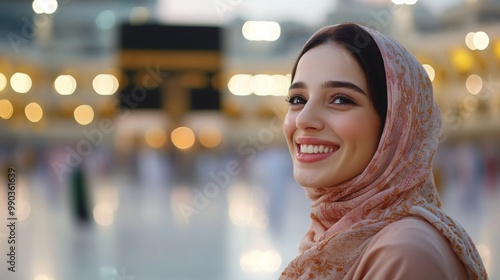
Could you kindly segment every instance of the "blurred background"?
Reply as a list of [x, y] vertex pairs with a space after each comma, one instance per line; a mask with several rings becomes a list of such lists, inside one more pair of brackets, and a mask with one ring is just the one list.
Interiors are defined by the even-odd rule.
[[[412, 51], [425, 67], [433, 81], [436, 99], [442, 111], [444, 128], [435, 162], [435, 175], [445, 210], [465, 227], [478, 247], [491, 279], [500, 279], [500, 119], [500, 1], [496, 0], [392, 0], [286, 0], [269, 1], [259, 0], [0, 0], [0, 181], [4, 191], [0, 192], [0, 279], [40, 280], [83, 279], [112, 280], [277, 279], [284, 268], [297, 254], [299, 243], [309, 224], [309, 203], [300, 187], [293, 181], [290, 158], [281, 132], [292, 63], [306, 40], [321, 26], [347, 21], [358, 22], [396, 38]], [[7, 193], [11, 174], [15, 174], [15, 198]], [[7, 206], [10, 200], [16, 204], [11, 215]], [[7, 227], [14, 220], [16, 229]]]

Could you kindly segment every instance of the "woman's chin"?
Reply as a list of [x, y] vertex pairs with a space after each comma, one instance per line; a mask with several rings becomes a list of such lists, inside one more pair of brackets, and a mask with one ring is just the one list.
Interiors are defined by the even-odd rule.
[[298, 175], [294, 175], [294, 177], [296, 181], [300, 186], [308, 188], [323, 188], [328, 186], [326, 185], [321, 179], [316, 176], [310, 176]]

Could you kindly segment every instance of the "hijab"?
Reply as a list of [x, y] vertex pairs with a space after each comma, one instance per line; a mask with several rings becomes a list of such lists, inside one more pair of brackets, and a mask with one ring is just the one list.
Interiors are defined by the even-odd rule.
[[[388, 106], [385, 124], [378, 147], [373, 157], [363, 172], [355, 177], [341, 184], [327, 188], [305, 188], [308, 197], [312, 200], [311, 225], [300, 245], [300, 255], [289, 264], [282, 274], [281, 279], [342, 279], [352, 265], [361, 254], [368, 241], [384, 227], [407, 216], [421, 217], [430, 223], [448, 239], [452, 248], [464, 265], [470, 279], [487, 279], [487, 275], [479, 254], [467, 233], [457, 222], [443, 212], [432, 174], [432, 160], [438, 145], [441, 127], [441, 115], [438, 107], [434, 100], [432, 84], [425, 70], [412, 54], [400, 44], [387, 36], [373, 30], [360, 26], [370, 34], [380, 50], [384, 62], [386, 77]], [[320, 33], [336, 27], [328, 25], [317, 32]]]

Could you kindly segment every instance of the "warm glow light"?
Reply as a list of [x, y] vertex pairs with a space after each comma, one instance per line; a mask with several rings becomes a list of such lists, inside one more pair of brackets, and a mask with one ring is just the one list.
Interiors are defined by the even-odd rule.
[[98, 187], [96, 198], [98, 199], [98, 203], [101, 203], [107, 207], [109, 206], [112, 210], [112, 211], [116, 211], [118, 209], [119, 205], [119, 197], [117, 189], [109, 185], [104, 184], [99, 189]]
[[473, 39], [474, 39], [475, 32], [470, 32], [466, 35], [465, 40], [465, 42], [468, 48], [472, 50], [476, 50], [476, 47], [475, 47]]
[[58, 2], [55, 0], [34, 0], [32, 4], [33, 11], [37, 14], [54, 14], [58, 7]]
[[6, 76], [2, 73], [0, 73], [0, 92], [5, 89], [6, 85], [7, 85], [7, 80]]
[[94, 78], [92, 83], [94, 89], [98, 94], [103, 95], [111, 95], [115, 93], [118, 89], [119, 85], [118, 79], [113, 75], [109, 74], [99, 74]]
[[200, 143], [204, 146], [208, 148], [212, 148], [217, 146], [221, 143], [222, 135], [220, 130], [216, 127], [211, 125], [204, 126], [206, 127], [201, 128], [198, 134], [198, 136]]
[[43, 116], [43, 111], [40, 105], [34, 102], [30, 103], [25, 107], [25, 114], [29, 121], [33, 122], [37, 122], [40, 121]]
[[229, 80], [228, 84], [228, 88], [231, 93], [235, 95], [242, 96], [250, 95], [252, 92], [251, 83], [252, 75], [244, 74], [237, 74], [233, 76]]
[[114, 208], [112, 204], [104, 202], [100, 202], [94, 207], [93, 212], [93, 216], [96, 223], [102, 226], [108, 226], [112, 225], [114, 216]]
[[0, 117], [4, 119], [8, 119], [12, 116], [13, 112], [13, 107], [10, 101], [3, 99], [1, 100], [0, 101]]
[[54, 83], [54, 86], [57, 92], [62, 95], [69, 95], [73, 94], [76, 89], [77, 85], [76, 81], [74, 77], [70, 75], [61, 75], [56, 78], [56, 79]]
[[155, 127], [148, 129], [145, 133], [145, 140], [146, 144], [153, 148], [160, 148], [164, 146], [166, 144], [167, 138], [166, 132], [161, 128], [157, 127]]
[[459, 71], [463, 72], [467, 72], [471, 70], [474, 62], [472, 55], [465, 49], [459, 48], [461, 49], [456, 49], [452, 51], [451, 56], [452, 54], [452, 61], [455, 66]]
[[430, 80], [433, 81], [435, 77], [435, 72], [434, 68], [430, 65], [428, 64], [424, 64], [422, 65], [426, 71], [428, 75]]
[[77, 122], [82, 125], [86, 125], [92, 122], [94, 117], [94, 112], [91, 106], [87, 105], [79, 105], [74, 111], [74, 117]]
[[473, 39], [473, 43], [476, 49], [481, 50], [483, 50], [487, 48], [489, 44], [489, 39], [488, 35], [484, 32], [482, 31], [480, 31], [475, 33]]
[[287, 96], [289, 91], [289, 89], [291, 82], [289, 77], [284, 75], [274, 75], [272, 76], [273, 78], [276, 86], [276, 90], [274, 94], [274, 95], [279, 96]]
[[481, 90], [483, 85], [483, 81], [481, 77], [475, 74], [473, 74], [469, 76], [466, 81], [466, 87], [470, 94], [477, 95]]
[[275, 80], [269, 75], [260, 74], [253, 76], [251, 80], [251, 88], [252, 90], [256, 95], [263, 96], [273, 95], [275, 91], [276, 93], [277, 88], [275, 82]]
[[172, 142], [177, 148], [182, 149], [187, 149], [193, 146], [195, 141], [195, 136], [193, 132], [190, 128], [186, 127], [178, 127], [172, 131], [171, 136]]
[[285, 96], [288, 94], [290, 83], [290, 75], [276, 75], [258, 74], [253, 76], [246, 74], [236, 74], [229, 79], [228, 86], [230, 92], [235, 95], [242, 96], [249, 95], [253, 93], [259, 96]]
[[276, 272], [280, 268], [282, 260], [281, 255], [277, 252], [273, 250], [255, 250], [240, 256], [240, 265], [241, 269], [245, 272]]
[[106, 184], [100, 186], [100, 188], [96, 189], [97, 192], [95, 197], [97, 201], [93, 210], [93, 216], [96, 223], [102, 226], [108, 226], [112, 225], [114, 219], [114, 215], [119, 206], [119, 197], [116, 188]]
[[16, 92], [20, 93], [24, 93], [28, 92], [31, 88], [32, 84], [32, 81], [29, 75], [22, 73], [16, 72], [18, 73], [13, 74], [10, 80], [10, 82], [12, 89]]
[[244, 37], [248, 40], [253, 41], [276, 41], [280, 37], [281, 31], [280, 25], [276, 22], [268, 21], [248, 21], [244, 23], [242, 29], [242, 33]]
[[495, 42], [494, 46], [494, 50], [493, 50], [495, 55], [498, 60], [500, 60], [500, 40], [499, 40]]

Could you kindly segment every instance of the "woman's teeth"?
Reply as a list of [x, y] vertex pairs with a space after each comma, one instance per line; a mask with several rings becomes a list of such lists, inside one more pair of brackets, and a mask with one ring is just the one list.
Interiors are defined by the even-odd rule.
[[330, 147], [322, 145], [309, 145], [304, 144], [300, 145], [300, 152], [303, 153], [309, 154], [324, 153], [330, 153], [335, 151], [334, 147]]

